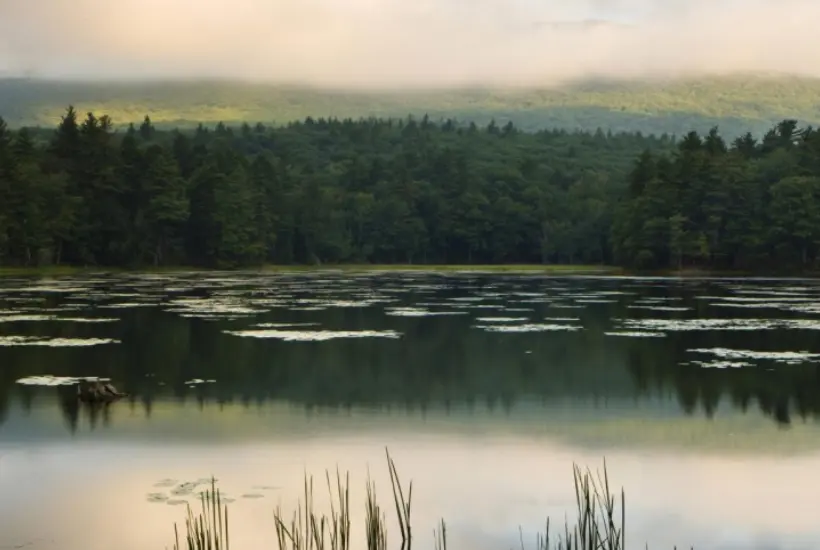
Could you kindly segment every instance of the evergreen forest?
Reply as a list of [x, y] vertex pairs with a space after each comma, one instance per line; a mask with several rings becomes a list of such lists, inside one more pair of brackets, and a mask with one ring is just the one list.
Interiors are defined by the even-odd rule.
[[69, 107], [54, 130], [11, 129], [0, 120], [0, 265], [25, 266], [66, 265], [112, 267], [165, 266], [237, 267], [267, 264], [605, 264], [644, 269], [808, 270], [816, 264], [820, 250], [820, 131], [784, 119], [759, 139], [751, 133], [729, 140], [716, 128], [702, 135], [692, 131], [678, 138], [624, 132], [549, 130], [523, 132], [511, 124], [464, 125], [449, 119], [309, 118], [281, 126], [220, 124], [187, 130], [158, 130], [147, 116], [141, 125], [116, 130], [108, 115], [82, 114]]

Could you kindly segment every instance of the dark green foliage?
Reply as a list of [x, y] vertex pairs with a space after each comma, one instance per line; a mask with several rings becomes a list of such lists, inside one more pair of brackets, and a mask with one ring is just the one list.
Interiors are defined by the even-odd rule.
[[786, 120], [779, 124], [758, 143], [749, 136], [736, 140], [732, 146], [727, 146], [715, 129], [703, 137], [691, 132], [678, 145], [674, 154], [655, 156], [647, 152], [639, 158], [630, 177], [627, 198], [619, 207], [613, 228], [613, 243], [618, 263], [645, 268], [681, 267], [689, 265], [727, 269], [760, 269], [783, 267], [804, 269], [816, 267], [820, 242], [820, 141], [820, 132], [809, 128], [798, 130], [796, 121]]
[[188, 133], [157, 131], [147, 116], [141, 126], [116, 133], [109, 119], [89, 113], [82, 122], [73, 108], [68, 109], [56, 131], [32, 139], [30, 132], [0, 128], [0, 224], [0, 257], [6, 265], [58, 264], [116, 266], [179, 264], [230, 267], [275, 263], [500, 263], [576, 262], [603, 263], [610, 260], [608, 241], [611, 210], [634, 157], [642, 150], [667, 151], [674, 146], [672, 139], [625, 134], [545, 132], [521, 133], [513, 125], [463, 128], [448, 120], [438, 124], [428, 120], [342, 120], [310, 119], [281, 128], [245, 125], [237, 130], [222, 124]]
[[703, 137], [692, 131], [681, 140], [624, 133], [545, 131], [525, 134], [510, 124], [460, 127], [451, 120], [308, 119], [279, 128], [219, 125], [186, 133], [156, 130], [147, 116], [140, 127], [117, 133], [108, 117], [88, 113], [83, 120], [69, 107], [55, 132], [11, 131], [0, 123], [0, 262], [7, 265], [63, 264], [112, 266], [189, 265], [232, 267], [264, 264], [417, 263], [455, 264], [526, 263], [613, 263], [650, 268], [697, 266], [720, 267], [808, 266], [814, 263], [820, 238], [820, 209], [814, 206], [820, 195], [820, 132], [799, 130], [795, 121], [782, 121], [758, 143], [748, 135], [728, 146], [715, 129]]

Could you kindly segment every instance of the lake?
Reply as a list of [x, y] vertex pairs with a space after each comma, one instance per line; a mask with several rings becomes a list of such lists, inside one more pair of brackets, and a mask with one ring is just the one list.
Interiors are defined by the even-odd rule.
[[[293, 510], [303, 493], [305, 473], [315, 476], [317, 506], [326, 506], [325, 470], [350, 472], [354, 533], [361, 530], [365, 484], [369, 471], [395, 534], [385, 448], [389, 449], [404, 484], [413, 481], [413, 523], [417, 548], [433, 548], [433, 531], [440, 517], [446, 519], [450, 549], [501, 550], [532, 546], [548, 515], [558, 525], [574, 512], [573, 464], [600, 470], [604, 457], [612, 486], [626, 488], [627, 547], [637, 548], [782, 549], [818, 548], [820, 531], [813, 505], [820, 488], [820, 292], [820, 280], [686, 279], [611, 277], [544, 277], [531, 274], [327, 273], [228, 273], [0, 279], [0, 548], [91, 550], [165, 548], [173, 545], [173, 527], [212, 475], [230, 502], [232, 545], [236, 548], [274, 548], [273, 509]], [[104, 377], [130, 396], [107, 407], [93, 408], [77, 403], [75, 383], [78, 377]]]

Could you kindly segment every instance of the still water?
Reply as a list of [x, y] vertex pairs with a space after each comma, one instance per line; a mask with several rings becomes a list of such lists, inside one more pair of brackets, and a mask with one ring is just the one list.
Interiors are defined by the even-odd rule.
[[[605, 457], [611, 482], [627, 494], [627, 547], [665, 549], [677, 546], [716, 549], [806, 549], [820, 546], [815, 500], [820, 491], [820, 301], [820, 280], [695, 280], [472, 274], [189, 274], [0, 280], [0, 548], [91, 550], [166, 548], [173, 544], [173, 524], [184, 519], [186, 502], [197, 503], [191, 484], [214, 476], [230, 501], [232, 546], [240, 548], [274, 548], [273, 508], [294, 509], [302, 493], [304, 474], [316, 476], [317, 504], [322, 508], [325, 470], [350, 471], [354, 534], [361, 528], [365, 482], [369, 472], [388, 511], [392, 508], [384, 449], [388, 447], [405, 485], [412, 479], [416, 547], [433, 548], [433, 527], [444, 517], [451, 549], [498, 550], [530, 546], [548, 515], [559, 524], [575, 510], [572, 463], [599, 469]], [[131, 397], [98, 410], [77, 404], [76, 377], [106, 377]], [[388, 514], [388, 530], [399, 532]]]

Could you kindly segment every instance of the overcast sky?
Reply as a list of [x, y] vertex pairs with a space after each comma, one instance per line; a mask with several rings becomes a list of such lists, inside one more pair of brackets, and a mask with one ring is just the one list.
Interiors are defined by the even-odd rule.
[[[820, 75], [820, 0], [0, 0], [0, 69], [1, 73], [80, 78], [223, 77], [336, 86], [426, 87], [471, 84], [494, 85], [543, 85], [588, 75], [629, 77], [745, 71], [774, 71]], [[606, 26], [555, 24], [602, 18], [615, 23]]]

